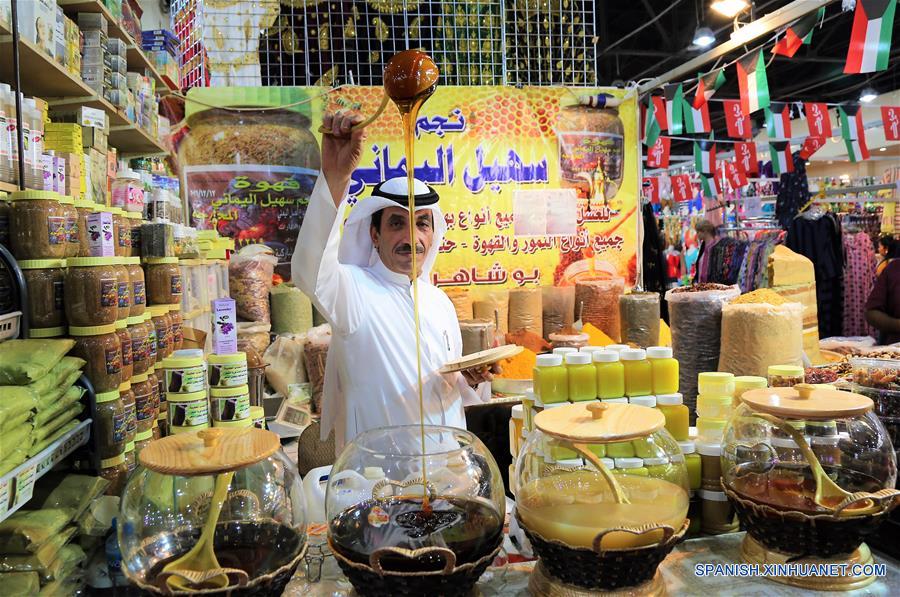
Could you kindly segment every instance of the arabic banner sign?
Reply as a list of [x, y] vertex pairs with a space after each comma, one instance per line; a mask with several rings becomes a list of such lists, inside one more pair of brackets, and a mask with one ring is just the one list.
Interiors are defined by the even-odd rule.
[[[507, 287], [530, 285], [569, 285], [584, 277], [623, 276], [630, 285], [636, 281], [639, 177], [638, 106], [633, 98], [602, 110], [580, 105], [572, 91], [561, 88], [441, 87], [425, 105], [416, 125], [415, 176], [436, 188], [448, 227], [432, 277], [437, 285]], [[238, 237], [255, 226], [261, 233], [244, 242], [265, 242], [276, 249], [281, 264], [288, 264], [316, 174], [296, 168], [247, 165], [220, 170], [206, 165], [185, 173], [194, 221]], [[401, 121], [392, 104], [369, 128], [361, 164], [351, 178], [351, 205], [365, 200], [377, 182], [406, 174]], [[317, 127], [325, 110], [354, 108], [367, 116], [379, 105], [384, 91], [379, 87], [342, 87], [322, 97], [322, 88], [293, 88], [299, 101], [311, 97], [313, 133], [321, 141]], [[587, 89], [576, 92], [587, 97], [605, 92], [622, 99], [624, 89]], [[536, 212], [542, 217], [519, 223], [516, 214]], [[278, 267], [283, 276], [289, 275], [289, 267]], [[269, 192], [250, 192], [263, 187]]]

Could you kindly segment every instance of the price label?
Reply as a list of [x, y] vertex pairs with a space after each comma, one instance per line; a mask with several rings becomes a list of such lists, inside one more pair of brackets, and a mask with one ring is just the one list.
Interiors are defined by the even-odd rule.
[[9, 509], [9, 494], [10, 484], [9, 480], [5, 480], [0, 483], [0, 519], [4, 518]]
[[37, 465], [33, 465], [20, 472], [16, 477], [16, 490], [15, 505], [23, 504], [31, 499], [33, 492], [34, 484], [37, 477]]

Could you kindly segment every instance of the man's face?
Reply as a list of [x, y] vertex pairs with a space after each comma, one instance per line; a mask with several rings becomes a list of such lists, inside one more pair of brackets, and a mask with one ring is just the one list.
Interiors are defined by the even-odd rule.
[[[389, 207], [382, 210], [380, 230], [370, 227], [370, 234], [381, 260], [390, 271], [407, 275], [411, 274], [412, 266], [412, 251], [410, 240], [408, 210], [398, 207]], [[432, 214], [431, 210], [423, 209], [415, 211], [416, 235], [416, 242], [417, 278], [421, 273], [424, 259], [433, 242], [434, 232]]]

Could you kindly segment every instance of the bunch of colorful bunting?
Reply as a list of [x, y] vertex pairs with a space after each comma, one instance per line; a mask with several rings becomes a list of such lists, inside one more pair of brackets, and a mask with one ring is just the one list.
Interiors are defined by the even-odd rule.
[[888, 66], [896, 6], [896, 0], [856, 0], [856, 5], [848, 54], [844, 72], [848, 74], [867, 73], [886, 70]]
[[870, 157], [865, 138], [865, 129], [862, 117], [862, 112], [859, 104], [846, 104], [838, 107], [842, 138], [844, 139], [850, 161], [854, 163], [866, 160]]
[[776, 42], [772, 49], [772, 54], [782, 55], [788, 57], [793, 57], [802, 45], [808, 45], [811, 43], [813, 30], [817, 24], [821, 25], [825, 12], [825, 8], [821, 7], [817, 12], [810, 14], [795, 21], [788, 26], [784, 32], [784, 36]]

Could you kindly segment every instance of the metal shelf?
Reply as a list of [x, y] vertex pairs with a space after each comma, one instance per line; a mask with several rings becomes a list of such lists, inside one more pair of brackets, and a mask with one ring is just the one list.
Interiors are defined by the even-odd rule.
[[139, 40], [134, 40], [130, 34], [123, 28], [115, 17], [100, 0], [57, 0], [57, 2], [67, 15], [71, 18], [79, 12], [90, 13], [99, 13], [103, 15], [108, 24], [108, 36], [123, 40], [127, 46], [127, 64], [130, 69], [147, 70], [157, 82], [157, 90], [164, 93], [176, 90], [168, 85], [154, 65], [140, 47]]
[[35, 481], [52, 469], [55, 465], [68, 456], [78, 448], [88, 443], [90, 432], [91, 419], [87, 419], [63, 436], [40, 453], [0, 478], [0, 521], [4, 520], [19, 509], [32, 498]]

